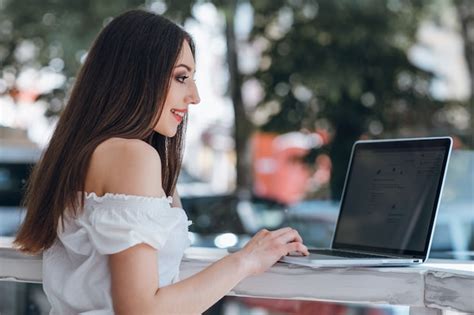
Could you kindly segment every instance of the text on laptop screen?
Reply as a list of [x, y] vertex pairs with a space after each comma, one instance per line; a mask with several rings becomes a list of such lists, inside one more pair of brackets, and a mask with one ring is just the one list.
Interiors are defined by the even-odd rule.
[[355, 247], [359, 249], [367, 248], [403, 254], [423, 253], [426, 249], [438, 197], [440, 184], [443, 174], [443, 166], [446, 162], [448, 151], [445, 145], [431, 146], [403, 145], [394, 147], [389, 144], [362, 144], [355, 147], [346, 185], [343, 202], [333, 245], [337, 246], [341, 244]]

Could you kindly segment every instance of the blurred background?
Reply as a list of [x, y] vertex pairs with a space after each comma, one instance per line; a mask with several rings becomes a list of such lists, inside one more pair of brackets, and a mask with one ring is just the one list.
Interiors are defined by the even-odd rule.
[[[474, 179], [473, 127], [474, 95], [474, 2], [470, 0], [199, 0], [159, 1], [120, 0], [82, 1], [52, 0], [0, 0], [0, 236], [14, 236], [24, 214], [21, 202], [25, 181], [45, 146], [66, 103], [77, 73], [95, 36], [115, 16], [129, 9], [141, 8], [165, 15], [180, 24], [194, 37], [196, 44], [196, 79], [201, 97], [201, 105], [190, 107], [184, 165], [177, 185], [184, 207], [194, 224], [190, 228], [193, 246], [228, 248], [243, 245], [258, 229], [291, 226], [297, 228], [308, 246], [328, 246], [331, 240], [352, 145], [355, 140], [433, 136], [451, 136], [454, 140], [454, 150], [448, 172], [433, 243], [431, 258], [474, 259]], [[278, 303], [225, 297], [208, 314], [408, 314], [407, 308], [342, 305], [317, 302], [282, 301]], [[50, 310], [40, 285], [0, 282], [0, 314], [43, 314]]]

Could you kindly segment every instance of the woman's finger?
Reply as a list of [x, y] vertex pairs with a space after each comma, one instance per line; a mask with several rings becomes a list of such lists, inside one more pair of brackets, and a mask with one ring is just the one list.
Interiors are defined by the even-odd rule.
[[301, 237], [297, 231], [296, 230], [292, 230], [280, 235], [277, 239], [277, 241], [286, 244], [284, 243], [294, 242], [298, 242], [302, 243], [303, 241]]
[[305, 255], [309, 255], [309, 252], [306, 246], [301, 243], [297, 242], [293, 242], [285, 245], [285, 249], [286, 251], [285, 255], [289, 254], [291, 252], [300, 252], [304, 254]]
[[292, 231], [293, 229], [290, 227], [284, 227], [286, 228], [281, 228], [272, 232], [272, 235], [276, 238], [277, 238], [284, 234]]

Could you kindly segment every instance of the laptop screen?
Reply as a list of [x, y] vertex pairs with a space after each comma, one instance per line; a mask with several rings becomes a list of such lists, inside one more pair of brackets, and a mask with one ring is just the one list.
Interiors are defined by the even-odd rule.
[[451, 138], [420, 139], [387, 141], [367, 141], [357, 142], [354, 147], [342, 199], [341, 207], [332, 247], [338, 248], [404, 255], [426, 256], [430, 242], [444, 175], [451, 145]]

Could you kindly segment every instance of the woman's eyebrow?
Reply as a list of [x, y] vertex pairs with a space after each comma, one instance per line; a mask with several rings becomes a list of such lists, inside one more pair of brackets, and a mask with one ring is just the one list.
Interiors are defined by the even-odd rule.
[[180, 64], [176, 66], [175, 67], [175, 68], [182, 67], [186, 68], [190, 73], [191, 71], [191, 67], [187, 66], [189, 65], [184, 64]]

